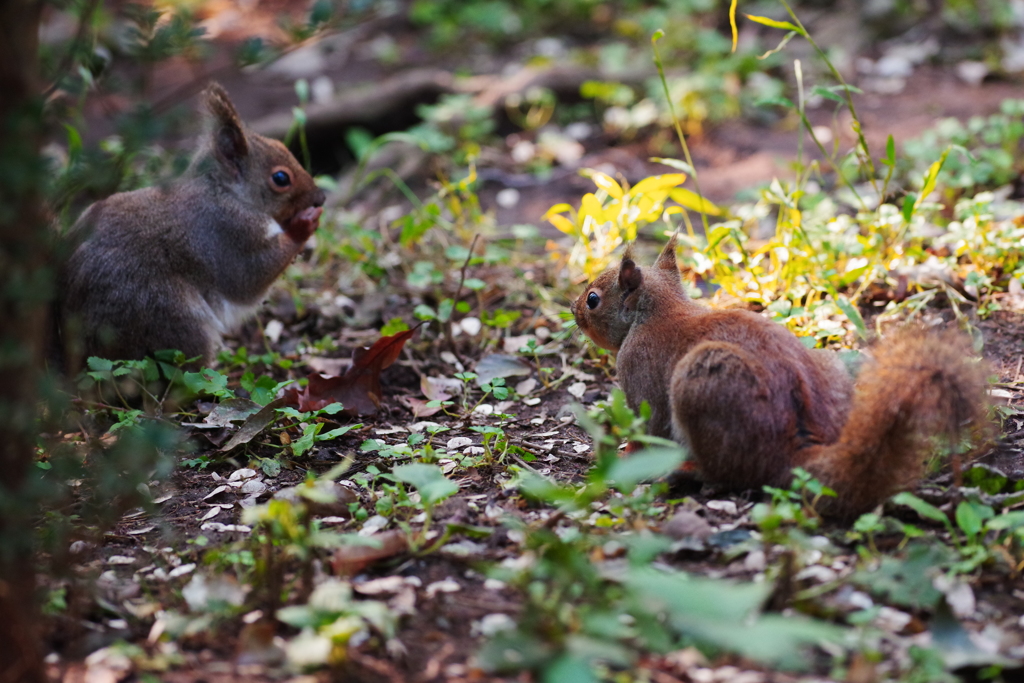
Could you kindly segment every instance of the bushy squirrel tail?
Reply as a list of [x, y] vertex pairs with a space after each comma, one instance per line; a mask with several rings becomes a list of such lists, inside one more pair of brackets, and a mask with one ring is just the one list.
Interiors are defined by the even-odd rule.
[[830, 516], [850, 518], [868, 511], [895, 493], [916, 483], [922, 476], [926, 459], [934, 447], [932, 436], [944, 437], [943, 445], [956, 449], [966, 428], [976, 436], [991, 437], [992, 426], [987, 417], [987, 364], [974, 359], [967, 336], [955, 331], [936, 332], [910, 326], [879, 344], [873, 349], [873, 359], [862, 368], [856, 382], [850, 412], [837, 442], [808, 451], [803, 467], [838, 494], [836, 498], [822, 499], [821, 511]]

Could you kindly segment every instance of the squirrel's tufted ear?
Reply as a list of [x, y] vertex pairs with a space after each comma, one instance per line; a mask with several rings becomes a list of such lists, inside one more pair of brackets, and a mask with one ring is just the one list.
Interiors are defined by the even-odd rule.
[[624, 296], [639, 288], [642, 284], [643, 278], [641, 270], [632, 259], [625, 258], [620, 266], [618, 280], [620, 288]]
[[659, 269], [673, 271], [678, 273], [678, 265], [675, 252], [677, 244], [677, 237], [674, 233], [667, 242], [655, 263], [655, 267]]
[[623, 253], [622, 259], [623, 261], [630, 260], [634, 260], [633, 251], [634, 253], [634, 246], [635, 242], [629, 242], [626, 247]]
[[205, 92], [205, 100], [207, 108], [213, 116], [213, 144], [216, 155], [225, 163], [241, 172], [242, 162], [249, 152], [249, 147], [240, 118], [237, 113], [224, 88], [215, 82], [211, 82]]

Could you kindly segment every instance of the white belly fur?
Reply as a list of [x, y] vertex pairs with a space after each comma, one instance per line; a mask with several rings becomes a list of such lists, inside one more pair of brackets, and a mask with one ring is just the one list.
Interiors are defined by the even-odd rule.
[[252, 304], [239, 304], [231, 302], [221, 297], [212, 303], [201, 296], [197, 296], [198, 301], [194, 303], [194, 309], [207, 324], [212, 337], [216, 337], [215, 341], [219, 344], [221, 336], [232, 332], [239, 328], [243, 323], [257, 311], [261, 304], [260, 302]]
[[267, 223], [266, 235], [269, 240], [284, 232], [281, 226], [274, 218], [270, 218], [268, 224]]

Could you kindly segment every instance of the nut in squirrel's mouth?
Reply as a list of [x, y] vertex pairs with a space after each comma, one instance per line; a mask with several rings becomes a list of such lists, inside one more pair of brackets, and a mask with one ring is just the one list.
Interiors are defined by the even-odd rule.
[[299, 212], [290, 219], [289, 223], [296, 221], [303, 221], [311, 224], [316, 227], [323, 212], [323, 206], [311, 206]]
[[289, 219], [284, 227], [285, 232], [294, 240], [298, 242], [305, 242], [318, 227], [319, 220], [323, 212], [322, 206], [312, 206], [300, 211]]

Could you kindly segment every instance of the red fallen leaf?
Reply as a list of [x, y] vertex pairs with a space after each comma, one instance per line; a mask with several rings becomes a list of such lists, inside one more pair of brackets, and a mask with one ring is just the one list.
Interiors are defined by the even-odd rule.
[[334, 554], [331, 561], [335, 574], [341, 576], [354, 576], [372, 563], [384, 559], [403, 553], [408, 549], [408, 542], [406, 534], [399, 530], [388, 530], [367, 537], [367, 541], [373, 543], [365, 545], [347, 545], [337, 549]]
[[341, 376], [330, 376], [316, 372], [309, 374], [307, 386], [301, 390], [294, 388], [286, 390], [283, 397], [289, 405], [293, 405], [303, 412], [319, 410], [332, 403], [340, 402], [344, 407], [343, 413], [350, 416], [358, 415], [367, 416], [376, 414], [379, 409], [382, 392], [379, 374], [397, 360], [405, 343], [412, 337], [417, 327], [391, 336], [382, 337], [369, 347], [356, 349], [353, 353], [351, 367]]

